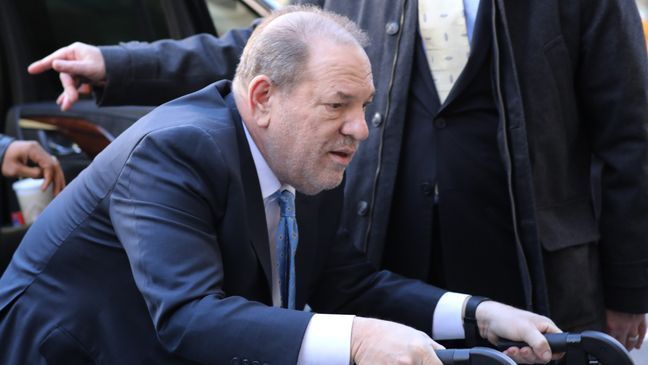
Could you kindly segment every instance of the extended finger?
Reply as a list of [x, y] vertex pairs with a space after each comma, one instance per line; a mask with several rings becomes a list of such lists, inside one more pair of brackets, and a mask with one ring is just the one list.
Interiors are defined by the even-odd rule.
[[34, 62], [28, 66], [28, 72], [31, 74], [38, 74], [53, 68], [52, 64], [54, 60], [59, 59], [67, 59], [73, 51], [68, 47], [63, 47], [42, 59]]

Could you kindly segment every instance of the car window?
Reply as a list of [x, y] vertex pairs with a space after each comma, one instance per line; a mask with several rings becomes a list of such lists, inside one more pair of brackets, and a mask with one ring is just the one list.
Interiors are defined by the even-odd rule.
[[239, 1], [235, 0], [206, 0], [208, 9], [217, 31], [221, 35], [234, 28], [241, 28], [249, 26], [251, 23], [257, 16], [250, 8]]
[[221, 35], [234, 28], [241, 28], [248, 27], [253, 20], [257, 18], [259, 14], [263, 16], [268, 14], [272, 10], [288, 4], [290, 0], [206, 0], [209, 12], [218, 33]]
[[94, 44], [112, 44], [126, 40], [132, 40], [151, 41], [157, 39], [170, 37], [160, 0], [109, 0], [65, 0], [23, 1], [16, 2], [17, 15], [22, 19], [30, 19], [30, 27], [35, 28], [35, 38], [39, 39], [44, 52], [78, 41]]

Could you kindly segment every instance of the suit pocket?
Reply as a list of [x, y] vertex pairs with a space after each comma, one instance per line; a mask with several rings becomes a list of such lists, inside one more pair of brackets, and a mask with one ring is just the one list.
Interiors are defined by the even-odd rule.
[[89, 353], [77, 339], [71, 334], [65, 330], [59, 327], [52, 331], [39, 346], [40, 353], [45, 358], [48, 365], [91, 365], [96, 364]]

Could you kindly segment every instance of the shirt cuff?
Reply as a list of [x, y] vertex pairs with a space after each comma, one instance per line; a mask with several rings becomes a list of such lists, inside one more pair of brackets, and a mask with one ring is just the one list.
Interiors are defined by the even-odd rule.
[[443, 340], [464, 339], [465, 335], [463, 327], [463, 308], [465, 301], [470, 297], [468, 295], [450, 292], [446, 292], [440, 299], [437, 304], [433, 315], [432, 338], [436, 340]]
[[311, 319], [307, 328], [303, 339], [298, 359], [298, 365], [349, 365], [350, 361], [351, 333], [354, 316], [349, 315], [314, 314]]

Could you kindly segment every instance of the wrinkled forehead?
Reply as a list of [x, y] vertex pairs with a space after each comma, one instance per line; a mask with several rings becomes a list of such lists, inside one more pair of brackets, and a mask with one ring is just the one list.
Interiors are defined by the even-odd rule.
[[342, 82], [350, 82], [359, 84], [366, 84], [366, 86], [373, 88], [373, 80], [371, 64], [363, 48], [357, 44], [339, 43], [323, 38], [314, 38], [313, 42], [309, 43], [309, 47], [308, 58], [306, 64], [306, 76], [311, 79], [321, 82], [327, 81]]

